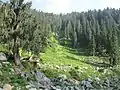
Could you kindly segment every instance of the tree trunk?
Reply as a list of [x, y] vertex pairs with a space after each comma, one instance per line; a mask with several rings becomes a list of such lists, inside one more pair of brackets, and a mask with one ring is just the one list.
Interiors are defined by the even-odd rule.
[[95, 44], [95, 39], [93, 35], [92, 42], [92, 56], [95, 56], [95, 49], [96, 45]]
[[21, 65], [19, 52], [19, 44], [18, 37], [15, 37], [14, 40], [13, 50], [13, 54], [16, 66], [17, 65]]

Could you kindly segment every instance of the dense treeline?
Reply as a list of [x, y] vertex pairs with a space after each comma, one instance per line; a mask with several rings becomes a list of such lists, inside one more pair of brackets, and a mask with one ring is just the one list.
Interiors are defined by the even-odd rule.
[[109, 57], [110, 63], [112, 65], [116, 65], [119, 59], [119, 46], [120, 22], [120, 11], [119, 9], [115, 10], [115, 9], [108, 8], [101, 11], [102, 10], [95, 11], [97, 10], [91, 11], [91, 10], [87, 12], [82, 12], [80, 13], [74, 12], [70, 14], [62, 15], [58, 15], [60, 16], [56, 19], [58, 23], [56, 24], [58, 24], [55, 31], [56, 31], [56, 36], [57, 34], [60, 41], [61, 39], [67, 42], [69, 46], [70, 46], [77, 49], [82, 48], [84, 48], [84, 50], [87, 50], [88, 55], [99, 55], [107, 57]]
[[6, 44], [9, 46], [9, 50], [11, 50], [16, 61], [19, 61], [19, 49], [20, 47], [27, 50], [37, 54], [49, 43], [47, 41], [50, 35], [50, 32], [54, 32], [55, 35], [57, 40], [61, 42], [60, 43], [64, 45], [66, 44], [71, 47], [77, 49], [84, 48], [85, 52], [87, 50], [88, 55], [99, 55], [107, 57], [109, 57], [110, 63], [112, 65], [116, 65], [119, 59], [119, 44], [120, 38], [119, 40], [120, 28], [120, 10], [118, 9], [114, 9], [108, 8], [101, 11], [101, 10], [96, 11], [96, 10], [85, 12], [77, 13], [79, 12], [74, 12], [67, 14], [62, 14], [58, 15], [51, 13], [46, 13], [35, 10], [30, 9], [31, 3], [24, 3], [24, 0], [10, 0], [10, 2], [4, 3], [1, 2], [0, 9], [0, 43]]

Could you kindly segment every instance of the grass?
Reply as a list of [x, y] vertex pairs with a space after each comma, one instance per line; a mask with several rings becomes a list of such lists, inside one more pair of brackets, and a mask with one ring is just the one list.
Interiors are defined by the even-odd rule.
[[[53, 45], [47, 47], [44, 53], [41, 53], [41, 57], [40, 55], [41, 61], [40, 63], [41, 71], [45, 73], [45, 75], [51, 78], [57, 77], [62, 74], [62, 75], [66, 75], [69, 78], [74, 78], [80, 80], [82, 80], [88, 78], [93, 78], [97, 76], [102, 78], [107, 76], [118, 75], [118, 76], [120, 75], [118, 71], [119, 71], [120, 67], [120, 66], [119, 66], [115, 68], [111, 69], [107, 67], [107, 59], [105, 60], [105, 58], [92, 56], [83, 56], [83, 54], [79, 53], [74, 49], [62, 46], [55, 43], [51, 44]], [[24, 51], [20, 49], [20, 55], [23, 57], [28, 56], [32, 55], [31, 54]], [[30, 69], [34, 66], [29, 65], [26, 61], [25, 66], [25, 71]], [[7, 51], [7, 49], [2, 45], [0, 45], [0, 51]], [[102, 71], [104, 70], [99, 71], [95, 68], [99, 68], [106, 69], [106, 72]], [[103, 63], [103, 61], [105, 61], [106, 64]]]
[[86, 56], [79, 55], [79, 53], [75, 50], [67, 47], [63, 47], [63, 46], [57, 44], [53, 44], [50, 48], [50, 45], [45, 51], [45, 53], [41, 53], [41, 57], [42, 65], [41, 67], [43, 72], [49, 77], [57, 77], [59, 75], [64, 74], [68, 77], [70, 78], [74, 78], [74, 76], [77, 76], [77, 80], [78, 79], [80, 80], [85, 79], [89, 77], [93, 77], [100, 76], [102, 75], [102, 73], [97, 71], [96, 69], [95, 71], [96, 66], [91, 63], [86, 63], [86, 61], [92, 61], [96, 62], [99, 61], [99, 63], [102, 63], [103, 61], [104, 60], [98, 57]]
[[[27, 81], [22, 77], [16, 74], [15, 70], [13, 69], [17, 66], [14, 66], [12, 63], [8, 62], [3, 62], [5, 63], [0, 62], [0, 88], [2, 88], [5, 84], [9, 84], [13, 86], [14, 86], [13, 90], [26, 90], [25, 87], [26, 84], [27, 86]], [[22, 89], [19, 89], [20, 88]]]

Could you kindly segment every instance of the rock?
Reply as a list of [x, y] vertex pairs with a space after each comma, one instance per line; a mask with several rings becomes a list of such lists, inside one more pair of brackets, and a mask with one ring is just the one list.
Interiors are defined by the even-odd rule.
[[39, 72], [36, 72], [35, 76], [36, 80], [40, 83], [43, 88], [46, 89], [51, 90], [51, 87], [52, 83], [50, 79], [46, 77], [43, 73]]
[[95, 77], [96, 82], [97, 81], [100, 81], [100, 78], [99, 77]]
[[60, 69], [60, 66], [56, 65], [56, 67], [55, 65], [56, 69]]
[[62, 90], [57, 88], [58, 87], [51, 86], [52, 90]]
[[76, 90], [80, 90], [82, 89], [78, 89], [80, 88], [76, 86], [73, 88]]
[[58, 79], [66, 80], [67, 78], [67, 76], [66, 75], [62, 75], [62, 74], [58, 76]]
[[88, 90], [94, 87], [92, 86], [91, 82], [92, 83], [91, 79], [89, 80], [90, 79], [82, 81], [82, 86], [83, 84], [82, 88], [83, 86], [83, 90], [87, 88]]
[[25, 72], [21, 72], [21, 76], [25, 78], [26, 78], [26, 73]]
[[31, 85], [27, 85], [26, 87], [27, 89], [31, 88]]
[[13, 90], [11, 89], [15, 86], [11, 86], [10, 84], [6, 84], [3, 86], [3, 90]]
[[14, 73], [14, 69], [12, 68], [10, 68], [10, 70], [13, 74]]
[[23, 77], [27, 78], [27, 80], [29, 80], [28, 84], [30, 84], [26, 86], [26, 88], [30, 88], [28, 90], [31, 88], [36, 88], [37, 90], [41, 90], [39, 89], [44, 90], [55, 90], [51, 88], [53, 87], [50, 87], [53, 85], [50, 79], [45, 76], [42, 72], [36, 71], [31, 71], [29, 72], [25, 72], [27, 73], [23, 74]]
[[40, 60], [39, 57], [38, 57], [34, 55], [32, 55], [29, 59], [29, 61], [35, 63], [33, 62], [39, 63]]
[[30, 90], [38, 90], [35, 88], [29, 88], [31, 89], [27, 89]]
[[16, 68], [15, 69], [16, 74], [20, 74], [19, 75], [22, 73], [20, 69]]
[[7, 59], [6, 55], [2, 52], [0, 52], [0, 61], [7, 61]]
[[81, 83], [80, 82], [74, 79], [67, 79], [67, 80], [69, 83], [77, 85]]
[[105, 82], [107, 87], [110, 87], [110, 82], [108, 78], [106, 78]]
[[10, 65], [10, 62], [1, 62], [5, 65]]
[[88, 77], [87, 81], [91, 82], [93, 81], [89, 78]]

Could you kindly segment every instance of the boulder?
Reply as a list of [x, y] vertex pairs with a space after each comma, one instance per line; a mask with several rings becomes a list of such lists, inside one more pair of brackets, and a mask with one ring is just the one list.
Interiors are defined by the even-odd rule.
[[15, 86], [11, 86], [10, 84], [6, 84], [3, 86], [3, 90], [13, 90], [11, 89]]
[[22, 71], [18, 68], [14, 68], [14, 71], [17, 73], [15, 74], [21, 75]]
[[[26, 87], [28, 90], [32, 88], [36, 88], [38, 90], [38, 89], [41, 90], [39, 89], [44, 90], [54, 90], [52, 86], [53, 84], [50, 79], [45, 76], [42, 72], [38, 71], [34, 70], [36, 71], [32, 71], [23, 73], [24, 74], [20, 76], [24, 76], [22, 77], [27, 78], [28, 82], [28, 85]], [[55, 88], [55, 90], [56, 90], [56, 89]]]
[[92, 80], [88, 78], [87, 80], [82, 81], [82, 88], [86, 90], [87, 88], [88, 90], [93, 88], [92, 84]]
[[52, 83], [50, 79], [45, 76], [42, 72], [36, 72], [35, 76], [36, 80], [40, 83], [43, 88], [46, 89], [51, 90], [51, 87]]
[[38, 90], [35, 88], [31, 88], [28, 90]]
[[6, 55], [2, 52], [0, 52], [0, 61], [7, 61], [7, 59]]

